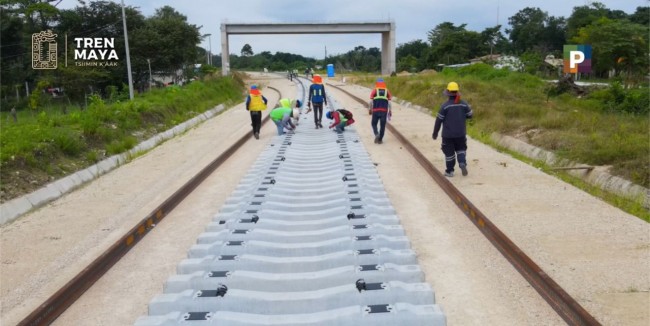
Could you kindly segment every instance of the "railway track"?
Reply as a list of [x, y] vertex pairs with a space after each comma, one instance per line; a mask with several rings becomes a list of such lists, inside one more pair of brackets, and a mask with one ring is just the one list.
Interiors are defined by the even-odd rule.
[[[386, 124], [387, 128], [413, 156], [427, 173], [444, 191], [482, 233], [502, 254], [529, 283], [560, 316], [570, 325], [601, 325], [598, 321], [592, 316], [560, 286], [549, 276], [474, 205], [438, 170], [434, 167], [432, 163], [391, 124]], [[328, 86], [333, 87], [348, 95], [363, 106], [367, 105], [366, 101], [337, 86], [329, 84]]]
[[[87, 268], [25, 319], [20, 325], [44, 325], [50, 323], [70, 305], [121, 257], [151, 230], [207, 176], [218, 167], [251, 136], [247, 135], [240, 139], [223, 154], [204, 169], [199, 174], [153, 211], [119, 241]], [[475, 207], [456, 189], [396, 130], [389, 125], [389, 130], [398, 138], [429, 174], [459, 206], [463, 211], [518, 270], [570, 325], [594, 325], [599, 324], [544, 273], [510, 241]], [[214, 231], [223, 229], [224, 225], [231, 226], [232, 222], [226, 218], [209, 227]], [[337, 139], [337, 144], [354, 144], [354, 139]], [[186, 318], [200, 320], [200, 314], [191, 314]], [[351, 211], [346, 215], [353, 218], [358, 215]], [[258, 216], [259, 222], [254, 225], [266, 223], [266, 221]], [[279, 143], [271, 145], [277, 149], [283, 146]], [[372, 309], [386, 310], [388, 306], [380, 305], [382, 307]], [[250, 281], [244, 277], [240, 284], [245, 284]], [[204, 310], [202, 319], [211, 312]], [[171, 280], [167, 284], [168, 289], [175, 282]], [[285, 147], [285, 151], [291, 146], [292, 140]], [[304, 161], [310, 157], [296, 157]], [[278, 231], [282, 229], [282, 224], [277, 224]], [[304, 86], [302, 87], [302, 97], [304, 100]], [[295, 281], [305, 286], [306, 282]], [[364, 105], [364, 100], [356, 99]], [[251, 223], [255, 216], [250, 216]], [[242, 231], [236, 228], [232, 231]], [[268, 116], [264, 121], [268, 121]]]

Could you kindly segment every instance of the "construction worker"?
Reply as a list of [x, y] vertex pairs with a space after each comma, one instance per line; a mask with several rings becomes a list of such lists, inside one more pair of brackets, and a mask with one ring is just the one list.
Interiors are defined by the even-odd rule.
[[273, 109], [270, 113], [271, 120], [276, 124], [278, 135], [284, 135], [284, 128], [290, 131], [294, 131], [296, 127], [291, 120], [294, 114], [293, 110], [291, 107], [291, 100], [287, 98], [284, 98], [279, 100], [279, 106]]
[[461, 95], [459, 89], [459, 85], [455, 82], [450, 82], [447, 87], [444, 93], [448, 98], [446, 102], [442, 104], [437, 116], [432, 137], [435, 141], [442, 125], [442, 142], [441, 149], [445, 156], [446, 165], [445, 176], [450, 177], [454, 177], [454, 168], [457, 158], [463, 177], [468, 175], [466, 157], [467, 142], [466, 135], [466, 120], [472, 118], [473, 114], [471, 107], [465, 101], [461, 100]]
[[[376, 82], [375, 87], [370, 95], [371, 102], [369, 104], [370, 108], [368, 113], [372, 114], [371, 124], [375, 136], [374, 143], [377, 144], [382, 144], [384, 135], [387, 118], [390, 113], [392, 116], [390, 101], [392, 97], [383, 79], [379, 78]], [[376, 127], [379, 122], [379, 129]]]
[[[351, 113], [346, 110], [337, 110], [335, 111], [328, 111], [326, 114], [326, 118], [334, 121], [330, 124], [329, 129], [335, 128], [336, 133], [341, 133], [344, 131], [345, 127], [354, 123], [354, 120]], [[347, 117], [346, 114], [344, 114], [347, 113]]]
[[261, 111], [266, 110], [267, 106], [267, 100], [261, 93], [256, 85], [251, 85], [249, 94], [246, 99], [246, 110], [250, 112], [251, 122], [253, 135], [255, 139], [259, 139], [259, 135], [261, 127], [262, 115]]
[[312, 84], [309, 89], [308, 102], [308, 106], [311, 110], [312, 103], [313, 105], [315, 128], [317, 129], [322, 127], [323, 104], [327, 106], [327, 99], [325, 89], [322, 83], [322, 78], [319, 74], [315, 74], [312, 80]]

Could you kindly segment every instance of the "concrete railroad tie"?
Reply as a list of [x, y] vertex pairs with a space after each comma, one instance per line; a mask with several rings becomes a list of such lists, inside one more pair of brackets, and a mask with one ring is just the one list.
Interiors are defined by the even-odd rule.
[[[353, 126], [341, 134], [325, 129], [307, 128], [314, 123], [303, 122], [295, 134], [288, 134], [274, 138], [209, 225], [177, 269], [178, 275], [170, 277], [164, 286], [164, 293], [153, 298], [149, 305], [149, 315], [141, 317], [135, 322], [136, 326], [203, 325], [416, 325], [437, 326], [446, 325], [446, 317], [435, 302], [433, 289], [424, 280], [424, 276], [376, 171]], [[302, 115], [300, 119], [311, 120], [313, 115]]]

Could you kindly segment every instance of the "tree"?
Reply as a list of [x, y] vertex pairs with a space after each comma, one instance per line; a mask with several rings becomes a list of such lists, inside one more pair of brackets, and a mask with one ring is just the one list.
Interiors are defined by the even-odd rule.
[[544, 54], [561, 51], [566, 39], [565, 29], [566, 23], [564, 18], [550, 16], [545, 12], [538, 8], [526, 7], [508, 19], [511, 28], [506, 30], [512, 42], [513, 50], [517, 53], [523, 53], [527, 51], [535, 51]]
[[417, 71], [417, 62], [418, 64], [417, 58], [412, 55], [408, 55], [400, 58], [397, 63], [397, 70], [400, 71], [406, 71], [413, 72]]
[[[2, 45], [0, 61], [1, 95], [2, 99], [15, 96], [19, 89], [23, 95], [26, 82], [33, 85], [35, 80], [41, 75], [52, 75], [49, 71], [44, 72], [32, 69], [31, 48], [31, 37], [33, 33], [52, 29], [59, 10], [51, 4], [55, 0], [4, 0], [0, 2], [2, 6], [0, 10], [0, 38]], [[13, 102], [11, 105], [2, 105], [2, 108], [14, 106]]]
[[249, 57], [254, 55], [252, 48], [249, 44], [246, 44], [242, 47], [241, 52], [241, 56]]
[[581, 6], [574, 7], [571, 16], [567, 20], [567, 36], [571, 38], [576, 36], [580, 28], [582, 28], [591, 24], [599, 19], [603, 17], [607, 17], [608, 10], [602, 3], [594, 2], [589, 5]]
[[631, 22], [645, 26], [649, 26], [650, 24], [650, 7], [637, 7], [635, 13], [629, 16], [629, 18]]
[[473, 31], [467, 31], [465, 28], [466, 24], [462, 24], [458, 26], [454, 26], [454, 24], [449, 22], [443, 22], [435, 27], [434, 29], [428, 32], [428, 37], [431, 47], [426, 56], [426, 65], [432, 67], [440, 63], [449, 64], [454, 64], [467, 62], [472, 58], [489, 53], [489, 45], [484, 41], [483, 37], [480, 33]]
[[624, 71], [628, 77], [641, 76], [646, 75], [649, 63], [648, 26], [639, 25], [626, 20], [613, 20], [606, 18], [602, 18], [597, 21], [589, 25], [579, 29], [577, 36], [572, 39], [575, 43], [584, 44], [591, 44], [592, 48], [592, 68], [596, 74], [605, 76], [609, 70]]
[[489, 53], [489, 47], [483, 41], [480, 33], [473, 31], [467, 31], [463, 30], [450, 34], [436, 46], [431, 48], [431, 55], [430, 59], [433, 59], [435, 63], [453, 64], [466, 63], [471, 59]]
[[466, 23], [459, 26], [454, 26], [454, 24], [450, 22], [444, 22], [439, 24], [432, 30], [427, 33], [429, 42], [431, 47], [435, 47], [444, 41], [451, 35], [455, 33], [465, 31]]
[[[87, 4], [83, 4], [72, 9], [62, 10], [59, 15], [56, 29], [60, 36], [66, 34], [68, 35], [68, 49], [75, 49], [75, 38], [84, 37], [113, 37], [116, 52], [119, 58], [116, 67], [73, 67], [74, 63], [65, 69], [61, 67], [57, 68], [58, 82], [67, 84], [66, 91], [74, 99], [83, 99], [83, 94], [91, 92], [90, 87], [94, 91], [103, 90], [110, 86], [120, 86], [128, 81], [126, 62], [125, 57], [126, 53], [122, 20], [122, 5], [108, 1], [94, 1]], [[147, 66], [146, 59], [140, 59], [142, 49], [138, 48], [138, 42], [133, 42], [137, 37], [137, 30], [142, 28], [145, 23], [145, 18], [136, 8], [125, 6], [126, 21], [128, 27], [132, 65], [135, 77], [134, 82], [138, 82], [138, 71]], [[65, 80], [66, 75], [76, 80]], [[59, 55], [63, 55], [62, 50]], [[76, 89], [71, 87], [81, 87]]]
[[[396, 52], [396, 58], [398, 62], [398, 71], [408, 70], [406, 71], [417, 71], [422, 70], [426, 68], [426, 55], [429, 50], [429, 45], [422, 40], [418, 39], [407, 43], [401, 44], [397, 47]], [[399, 64], [403, 60], [402, 66]], [[408, 57], [412, 57], [407, 60], [405, 59]], [[411, 58], [415, 59], [414, 62]]]
[[158, 9], [152, 17], [146, 19], [143, 27], [134, 31], [131, 53], [138, 54], [133, 56], [134, 70], [140, 81], [146, 80], [148, 73], [147, 59], [150, 59], [152, 68], [156, 71], [178, 79], [177, 72], [184, 71], [186, 66], [193, 64], [198, 60], [198, 52], [196, 47], [200, 40], [199, 28], [195, 25], [188, 23], [186, 17], [168, 5]]
[[512, 42], [514, 50], [519, 53], [522, 53], [533, 48], [541, 38], [541, 36], [544, 26], [544, 22], [547, 18], [547, 14], [538, 8], [525, 7], [513, 16], [509, 18], [509, 23], [512, 27], [506, 30]]
[[482, 42], [486, 45], [490, 47], [490, 54], [495, 53], [503, 53], [507, 51], [509, 47], [509, 43], [501, 31], [501, 24], [496, 26], [487, 28], [481, 32], [481, 36]]

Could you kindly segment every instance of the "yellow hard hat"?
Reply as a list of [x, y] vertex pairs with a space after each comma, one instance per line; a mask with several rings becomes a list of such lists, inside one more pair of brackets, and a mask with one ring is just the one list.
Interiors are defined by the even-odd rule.
[[449, 82], [447, 86], [447, 91], [451, 92], [455, 92], [459, 91], [459, 87], [457, 83], [455, 82]]

